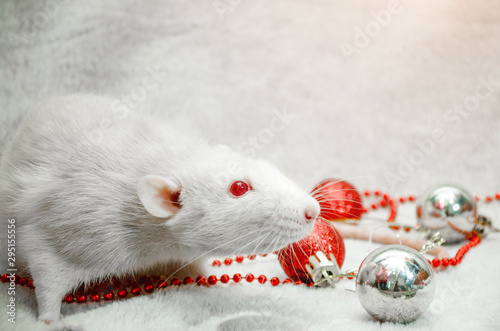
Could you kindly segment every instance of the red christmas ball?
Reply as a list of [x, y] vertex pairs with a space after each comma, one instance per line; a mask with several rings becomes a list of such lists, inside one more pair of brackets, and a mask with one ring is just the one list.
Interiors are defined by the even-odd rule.
[[342, 180], [331, 179], [327, 179], [316, 186], [311, 193], [314, 198], [319, 202], [320, 208], [320, 216], [327, 220], [334, 221], [341, 221], [349, 219], [359, 220], [363, 212], [363, 208], [361, 196], [354, 186], [347, 182]]
[[278, 252], [278, 258], [283, 269], [287, 275], [295, 281], [300, 280], [304, 282], [309, 282], [310, 278], [304, 266], [309, 263], [309, 257], [313, 255], [318, 251], [322, 251], [327, 257], [331, 253], [334, 255], [340, 268], [344, 262], [345, 254], [345, 248], [342, 236], [338, 232], [331, 223], [325, 220], [318, 218], [311, 234], [298, 242], [289, 245]]

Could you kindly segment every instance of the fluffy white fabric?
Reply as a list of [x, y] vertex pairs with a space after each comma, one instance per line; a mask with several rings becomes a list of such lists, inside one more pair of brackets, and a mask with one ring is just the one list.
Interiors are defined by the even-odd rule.
[[[492, 0], [475, 3], [464, 1], [387, 1], [353, 2], [314, 0], [308, 1], [109, 1], [89, 0], [11, 1], [3, 1], [0, 17], [0, 120], [0, 138], [3, 144], [11, 134], [19, 117], [42, 98], [76, 92], [90, 92], [114, 96], [133, 108], [151, 107], [184, 120], [217, 143], [223, 143], [272, 161], [304, 189], [327, 177], [347, 178], [359, 188], [380, 188], [396, 195], [421, 192], [429, 186], [442, 181], [456, 182], [482, 197], [500, 191], [500, 60], [500, 3]], [[460, 266], [436, 273], [437, 291], [433, 304], [421, 318], [408, 325], [375, 322], [361, 307], [353, 290], [353, 281], [342, 281], [336, 289], [313, 289], [305, 287], [246, 284], [204, 288], [192, 287], [169, 288], [156, 294], [105, 305], [63, 305], [63, 321], [49, 328], [72, 330], [326, 330], [337, 329], [364, 330], [445, 330], [490, 330], [499, 329], [500, 265], [496, 254], [500, 249], [500, 236], [495, 233], [469, 252]], [[16, 326], [6, 322], [7, 288], [2, 284], [0, 330], [42, 330], [48, 327], [37, 322], [33, 294], [18, 290]], [[284, 276], [279, 265], [272, 257], [214, 271], [207, 262], [207, 273], [253, 272], [259, 274]], [[357, 267], [368, 250], [368, 243], [346, 239], [346, 268]], [[276, 112], [293, 114], [283, 129], [269, 130]], [[500, 202], [487, 206], [480, 202], [479, 211], [499, 222]], [[399, 221], [415, 224], [413, 204], [401, 210]], [[454, 255], [459, 246], [448, 246], [449, 253]]]

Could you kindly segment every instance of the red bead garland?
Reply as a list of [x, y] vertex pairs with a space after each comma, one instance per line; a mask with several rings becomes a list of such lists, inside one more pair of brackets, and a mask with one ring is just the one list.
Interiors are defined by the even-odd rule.
[[[390, 208], [390, 212], [387, 221], [390, 222], [394, 222], [396, 218], [397, 214], [398, 205], [395, 199], [391, 198], [388, 193], [383, 193], [379, 190], [374, 190], [373, 195], [377, 197], [383, 196], [378, 202], [371, 205], [371, 209], [377, 210], [379, 206], [383, 208]], [[373, 193], [369, 190], [365, 190], [364, 195], [368, 197]], [[403, 204], [406, 200], [406, 198], [400, 196], [399, 201]], [[411, 197], [411, 202], [415, 199], [413, 195]], [[407, 198], [410, 200], [410, 197]]]
[[[145, 278], [141, 283], [145, 284], [141, 288], [140, 284], [133, 282], [130, 291], [122, 287], [116, 291], [116, 296], [122, 299], [126, 298], [130, 295], [137, 296], [141, 294], [143, 289], [146, 293], [151, 293], [156, 290], [167, 287], [167, 281], [161, 280], [162, 276], [154, 276]], [[440, 260], [436, 258], [428, 262], [435, 268], [442, 267], [455, 266], [460, 263], [467, 252], [481, 242], [481, 237], [475, 233], [471, 233], [468, 238], [469, 242], [459, 249], [455, 257], [450, 259], [444, 258]], [[70, 293], [64, 296], [63, 302], [70, 303], [76, 302], [79, 303], [84, 303], [88, 301], [97, 302], [104, 300], [109, 301], [114, 300], [115, 294], [109, 287], [101, 294], [95, 289], [90, 290], [90, 295], [84, 294], [82, 286], [76, 295]], [[252, 272], [243, 277], [238, 272], [231, 277], [224, 273], [219, 279], [213, 274], [206, 279], [202, 276], [196, 277], [196, 285], [216, 285], [219, 281], [225, 285], [231, 280], [238, 284], [243, 278], [250, 283], [256, 279]], [[304, 284], [301, 280], [295, 281], [289, 278], [280, 281], [278, 277], [272, 277], [269, 281], [272, 286], [277, 286], [280, 284], [291, 284], [300, 285]], [[15, 277], [15, 283], [33, 289], [33, 281], [24, 277]], [[170, 280], [170, 286], [180, 286], [181, 282], [177, 277]], [[182, 282], [183, 285], [194, 284], [193, 278], [187, 276]], [[260, 284], [267, 284], [267, 277], [261, 274], [257, 279]], [[9, 274], [5, 274], [1, 276], [1, 281], [5, 283], [10, 282]], [[156, 288], [153, 284], [154, 279], [158, 280]], [[124, 285], [132, 282], [128, 280], [121, 283]], [[355, 275], [350, 276], [346, 278], [353, 279]], [[309, 286], [314, 285], [310, 282]]]
[[[83, 286], [75, 293], [70, 293], [65, 295], [62, 301], [68, 303], [84, 303], [89, 301], [98, 302], [102, 300], [111, 301], [117, 298], [123, 299], [131, 296], [137, 296], [144, 292], [148, 293], [152, 293], [156, 290], [168, 287], [167, 281], [170, 277], [160, 276], [153, 276], [149, 277], [141, 277], [139, 284], [129, 278], [121, 282], [117, 281], [120, 285], [115, 288], [112, 284], [104, 290], [98, 291], [103, 286], [97, 286], [91, 289], [86, 293], [83, 292]], [[200, 286], [207, 285], [216, 285], [218, 281], [226, 285], [231, 279], [234, 283], [238, 283], [244, 279], [250, 283], [255, 280], [255, 276], [249, 272], [244, 278], [241, 274], [237, 273], [231, 277], [225, 273], [218, 279], [214, 274], [208, 277], [198, 276], [195, 281], [190, 277], [184, 278], [182, 282], [177, 278], [170, 279], [170, 286], [174, 286], [194, 284]], [[481, 241], [481, 237], [476, 232], [467, 233], [467, 238], [469, 242], [459, 249], [455, 257], [438, 259], [436, 258], [428, 262], [435, 268], [454, 266], [459, 265], [465, 255], [472, 248], [478, 245]], [[377, 210], [379, 206], [383, 208], [390, 207], [390, 214], [388, 218], [388, 222], [394, 222], [397, 212], [397, 205], [396, 200], [401, 203], [416, 201], [415, 195], [402, 196], [397, 199], [393, 199], [388, 195], [379, 190], [372, 191], [366, 190], [363, 194], [368, 197], [373, 194], [376, 197], [381, 197], [379, 202], [370, 207]], [[280, 281], [278, 277], [272, 277], [269, 281], [272, 287], [281, 284], [292, 284], [299, 285], [304, 284], [301, 280], [295, 281], [289, 278]], [[24, 286], [30, 289], [34, 289], [33, 280], [26, 277], [21, 277], [16, 275], [13, 281], [17, 284]], [[244, 262], [245, 256], [239, 255], [234, 258], [226, 258], [223, 263], [227, 266], [231, 265], [233, 261], [240, 263]], [[487, 203], [500, 199], [500, 191], [493, 196], [488, 195], [483, 200]], [[395, 225], [389, 227], [394, 230], [398, 230], [402, 229], [406, 232], [411, 231], [411, 227]], [[9, 274], [5, 274], [0, 277], [2, 282], [6, 283], [11, 282], [11, 278]], [[268, 279], [265, 275], [260, 275], [257, 279], [260, 284], [266, 284]], [[218, 260], [214, 260], [212, 265], [216, 267], [221, 267], [222, 263]], [[250, 255], [246, 257], [250, 260], [254, 260], [257, 255]], [[479, 197], [475, 196], [476, 201], [481, 201]], [[352, 277], [345, 277], [349, 279], [354, 278], [354, 274]], [[367, 212], [364, 208], [362, 212]], [[309, 286], [314, 285], [309, 282]], [[267, 256], [264, 253], [262, 257]], [[125, 288], [130, 288], [129, 291]]]

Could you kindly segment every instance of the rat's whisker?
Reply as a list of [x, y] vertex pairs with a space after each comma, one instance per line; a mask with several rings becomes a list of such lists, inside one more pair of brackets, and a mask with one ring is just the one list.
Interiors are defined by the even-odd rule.
[[[168, 280], [173, 277], [174, 273], [175, 274], [193, 262], [201, 258], [218, 249], [224, 246], [232, 243], [242, 238], [247, 236], [252, 235], [258, 231], [256, 229], [256, 231], [249, 233], [243, 235], [239, 237], [224, 243], [210, 250], [209, 250], [186, 263], [173, 272], [171, 276], [169, 276], [167, 280]], [[262, 239], [258, 237], [258, 238], [251, 241], [246, 245], [248, 245], [252, 244], [255, 241], [260, 239]]]

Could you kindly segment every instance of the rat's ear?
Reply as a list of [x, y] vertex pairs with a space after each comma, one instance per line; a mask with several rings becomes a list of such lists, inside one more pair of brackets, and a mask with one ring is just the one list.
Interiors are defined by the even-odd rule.
[[166, 218], [176, 214], [180, 210], [179, 197], [181, 188], [179, 184], [172, 179], [153, 175], [146, 175], [139, 182], [137, 188], [138, 195], [143, 205], [148, 212], [155, 217]]

